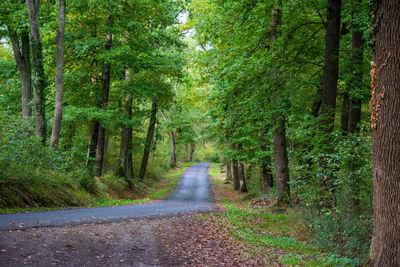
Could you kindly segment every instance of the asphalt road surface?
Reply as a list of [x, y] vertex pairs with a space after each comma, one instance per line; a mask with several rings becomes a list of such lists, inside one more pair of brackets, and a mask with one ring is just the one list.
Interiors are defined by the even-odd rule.
[[131, 219], [148, 218], [158, 218], [178, 215], [190, 212], [208, 212], [214, 210], [216, 207], [213, 202], [212, 196], [210, 192], [210, 186], [208, 178], [208, 171], [209, 163], [198, 163], [189, 167], [182, 175], [178, 184], [177, 190], [165, 200], [159, 202], [133, 205], [125, 205], [108, 207], [86, 208], [77, 208], [61, 210], [9, 214], [0, 214], [0, 230], [4, 230], [21, 229], [34, 227], [77, 225], [87, 223], [102, 223], [117, 222]]

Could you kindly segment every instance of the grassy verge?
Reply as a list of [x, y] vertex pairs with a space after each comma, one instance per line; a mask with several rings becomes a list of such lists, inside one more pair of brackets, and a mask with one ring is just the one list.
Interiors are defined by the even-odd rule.
[[358, 262], [348, 258], [342, 257], [336, 254], [325, 253], [311, 244], [311, 234], [302, 217], [299, 210], [294, 208], [290, 209], [277, 211], [272, 207], [265, 206], [257, 207], [255, 200], [244, 200], [244, 195], [232, 190], [232, 185], [224, 184], [224, 177], [221, 171], [219, 164], [213, 164], [209, 171], [220, 195], [221, 203], [225, 209], [225, 212], [211, 215], [217, 217], [217, 221], [218, 227], [232, 236], [243, 247], [249, 250], [251, 254], [265, 257], [270, 261], [277, 262], [282, 265], [287, 266], [357, 266]]
[[[9, 213], [22, 212], [37, 211], [54, 210], [66, 208], [89, 207], [109, 206], [129, 204], [137, 204], [144, 203], [151, 200], [161, 199], [174, 190], [177, 182], [185, 169], [195, 162], [186, 162], [180, 164], [175, 168], [167, 170], [163, 175], [161, 179], [144, 181], [135, 179], [134, 183], [135, 189], [131, 191], [126, 190], [126, 185], [122, 179], [111, 175], [106, 180], [98, 179], [96, 182], [99, 189], [97, 193], [91, 194], [82, 188], [74, 187], [62, 189], [67, 193], [66, 198], [77, 199], [80, 201], [76, 205], [71, 199], [71, 204], [69, 205], [62, 202], [58, 205], [53, 205], [49, 207], [40, 207], [12, 208], [1, 208], [0, 213]], [[44, 196], [52, 194], [52, 190], [44, 185], [36, 190], [37, 192]], [[122, 198], [120, 195], [126, 196]]]

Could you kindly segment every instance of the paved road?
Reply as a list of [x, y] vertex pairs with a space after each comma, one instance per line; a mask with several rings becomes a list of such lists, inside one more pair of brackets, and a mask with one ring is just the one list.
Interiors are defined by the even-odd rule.
[[198, 163], [189, 167], [182, 175], [180, 179], [178, 188], [170, 197], [163, 201], [159, 202], [134, 205], [127, 205], [108, 207], [86, 208], [81, 208], [51, 211], [31, 212], [27, 213], [5, 214], [0, 214], [0, 230], [5, 230], [47, 226], [54, 226], [73, 225], [85, 223], [92, 223], [115, 222], [129, 219], [146, 218], [153, 218], [178, 215], [189, 212], [206, 212], [211, 211], [216, 208], [213, 203], [211, 194], [209, 188], [208, 171], [209, 163]]

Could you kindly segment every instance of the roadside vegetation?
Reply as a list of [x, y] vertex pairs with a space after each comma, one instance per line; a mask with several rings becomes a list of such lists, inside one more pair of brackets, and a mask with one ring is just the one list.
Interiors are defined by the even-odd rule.
[[[293, 207], [277, 208], [274, 202], [275, 197], [273, 191], [268, 195], [264, 195], [249, 197], [248, 194], [238, 192], [232, 189], [231, 182], [224, 179], [226, 178], [222, 164], [212, 164], [209, 172], [216, 187], [215, 193], [220, 201], [220, 205], [224, 212], [200, 216], [200, 218], [205, 218], [211, 216], [215, 217], [214, 221], [219, 230], [228, 234], [237, 241], [237, 247], [247, 250], [247, 252], [257, 257], [263, 256], [268, 261], [277, 262], [285, 266], [359, 266], [364, 260], [357, 257], [351, 258], [352, 255], [346, 255], [345, 251], [340, 252], [324, 245], [318, 242], [315, 238], [315, 232], [308, 217], [304, 216], [307, 208], [300, 205]], [[255, 185], [253, 183], [249, 183], [249, 190]]]

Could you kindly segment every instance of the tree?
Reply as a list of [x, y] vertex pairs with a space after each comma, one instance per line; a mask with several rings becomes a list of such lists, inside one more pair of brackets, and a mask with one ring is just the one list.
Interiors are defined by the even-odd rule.
[[36, 136], [41, 139], [43, 144], [45, 144], [46, 140], [45, 96], [45, 90], [47, 86], [47, 79], [44, 71], [44, 67], [42, 51], [42, 44], [40, 36], [39, 25], [40, 0], [26, 0], [28, 12], [30, 29], [31, 34], [32, 46], [33, 65], [34, 73], [34, 91], [35, 113]]
[[155, 99], [153, 99], [149, 125], [147, 133], [143, 155], [140, 169], [139, 174], [139, 178], [143, 179], [145, 175], [146, 170], [150, 152], [151, 146], [153, 139], [155, 130], [155, 126], [157, 118], [157, 103]]
[[60, 135], [62, 120], [63, 98], [63, 93], [64, 89], [63, 85], [64, 63], [64, 34], [66, 11], [66, 0], [59, 0], [59, 25], [57, 29], [56, 40], [56, 59], [57, 63], [56, 72], [56, 79], [55, 83], [56, 89], [55, 108], [54, 113], [54, 120], [51, 138], [51, 145], [54, 149], [58, 146]]
[[373, 19], [376, 26], [374, 34], [375, 45], [374, 60], [372, 64], [371, 77], [372, 97], [371, 101], [372, 111], [371, 117], [373, 150], [373, 183], [374, 217], [374, 232], [372, 244], [372, 258], [374, 266], [400, 266], [400, 260], [400, 178], [400, 146], [399, 142], [400, 130], [400, 118], [399, 114], [400, 96], [400, 2], [393, 0], [383, 0], [375, 3], [373, 10]]

